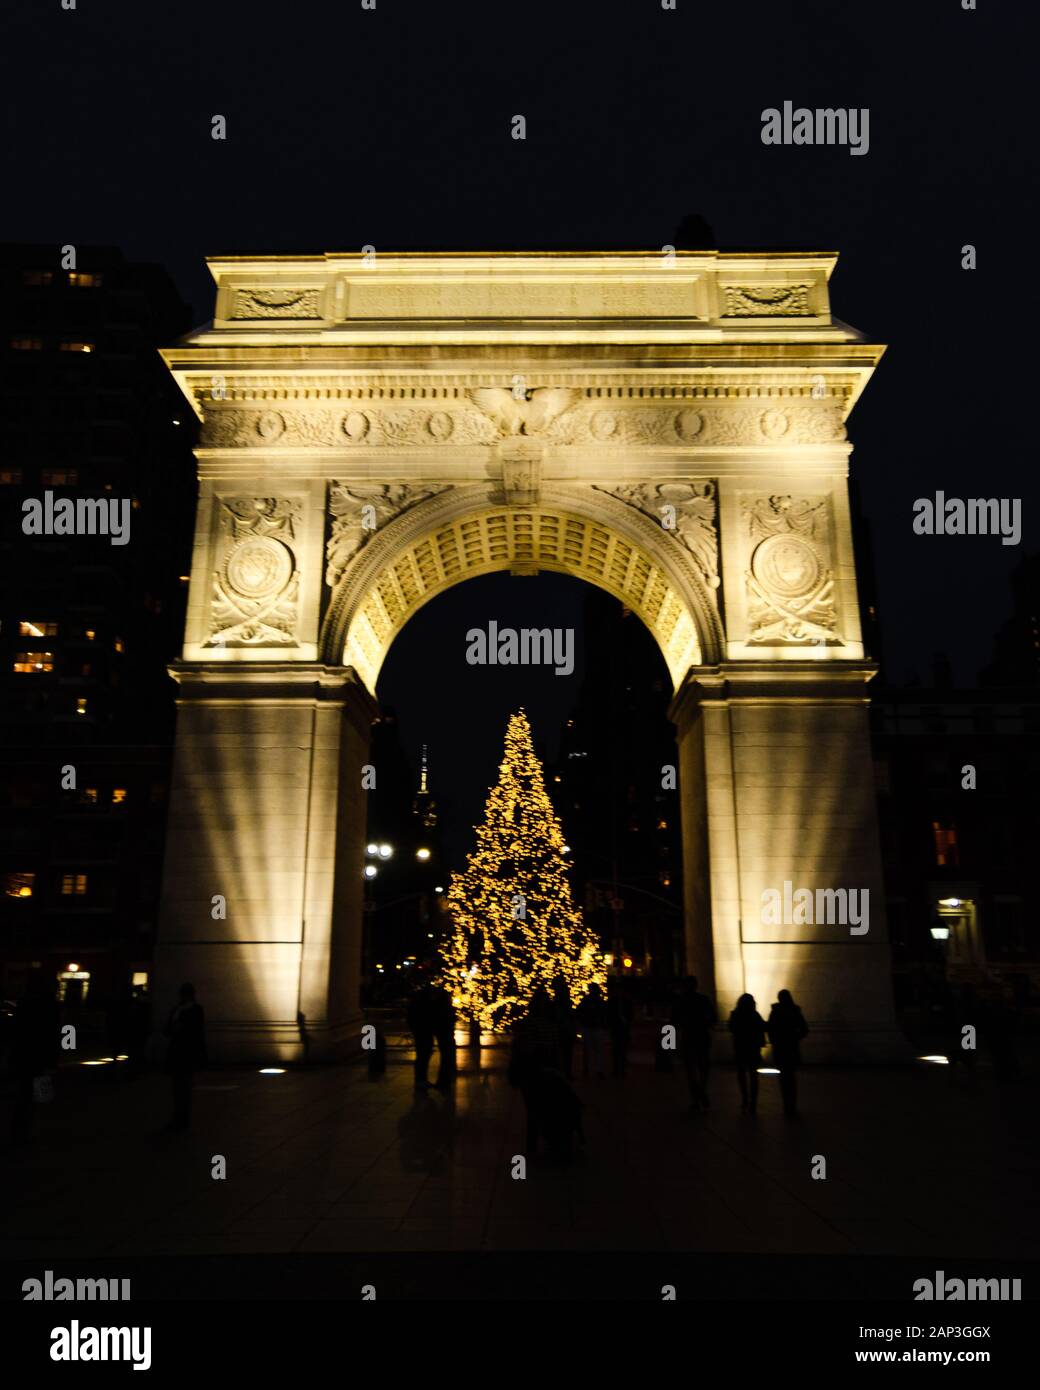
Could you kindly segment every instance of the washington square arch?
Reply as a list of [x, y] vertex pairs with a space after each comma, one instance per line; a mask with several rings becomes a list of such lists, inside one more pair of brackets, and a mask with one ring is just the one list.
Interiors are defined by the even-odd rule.
[[[847, 418], [884, 351], [830, 315], [831, 253], [369, 254], [214, 258], [215, 318], [163, 356], [201, 422], [198, 507], [183, 653], [170, 669], [178, 685], [178, 723], [156, 968], [160, 1007], [189, 979], [206, 1007], [212, 1053], [228, 1060], [291, 1060], [301, 1053], [297, 1014], [305, 1014], [313, 1056], [339, 1056], [357, 1047], [369, 734], [380, 667], [396, 635], [422, 604], [457, 583], [495, 571], [559, 571], [605, 589], [638, 615], [658, 642], [673, 683], [685, 892], [685, 963], [726, 1013], [745, 990], [764, 1003], [789, 986], [811, 1023], [811, 1059], [898, 1057], [867, 716], [870, 663], [861, 640], [849, 506]], [[869, 893], [869, 929], [763, 912], [764, 896], [785, 887]]]

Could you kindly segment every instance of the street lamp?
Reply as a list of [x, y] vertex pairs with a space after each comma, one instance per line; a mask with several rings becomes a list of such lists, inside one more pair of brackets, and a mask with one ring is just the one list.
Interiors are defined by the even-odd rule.
[[431, 855], [431, 851], [427, 848], [423, 847], [416, 850], [416, 857], [421, 861], [425, 861], [429, 859]]

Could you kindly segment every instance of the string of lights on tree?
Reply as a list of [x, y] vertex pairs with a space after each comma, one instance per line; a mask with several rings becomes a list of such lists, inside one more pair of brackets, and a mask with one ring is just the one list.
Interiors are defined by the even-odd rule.
[[486, 1031], [506, 1031], [525, 1013], [533, 992], [540, 986], [552, 993], [562, 978], [575, 1006], [594, 982], [606, 988], [606, 969], [596, 936], [572, 902], [563, 832], [547, 792], [524, 710], [510, 716], [497, 785], [490, 790], [483, 824], [474, 827], [477, 842], [463, 872], [452, 874], [448, 897], [453, 930], [441, 949], [443, 985], [450, 990], [457, 1012]]

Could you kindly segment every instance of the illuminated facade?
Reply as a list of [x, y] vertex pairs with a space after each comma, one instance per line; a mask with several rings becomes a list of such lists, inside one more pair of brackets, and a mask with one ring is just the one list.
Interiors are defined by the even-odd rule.
[[[368, 741], [378, 671], [394, 638], [421, 604], [464, 579], [494, 571], [560, 570], [609, 591], [640, 617], [657, 640], [674, 685], [683, 834], [686, 962], [727, 1011], [746, 989], [764, 1005], [791, 987], [810, 1021], [814, 1056], [895, 1056], [901, 1044], [893, 1022], [865, 691], [873, 672], [860, 632], [848, 499], [846, 418], [883, 352], [829, 314], [830, 254], [673, 254], [342, 255], [213, 259], [215, 321], [163, 355], [201, 422], [197, 524], [183, 656], [172, 670], [179, 684], [179, 720], [157, 969], [165, 994], [190, 977], [207, 1009], [215, 1051], [230, 1057], [295, 1057], [301, 1011], [315, 1051], [334, 1052], [357, 1036]], [[762, 923], [762, 894], [785, 883], [870, 893], [870, 929]]]

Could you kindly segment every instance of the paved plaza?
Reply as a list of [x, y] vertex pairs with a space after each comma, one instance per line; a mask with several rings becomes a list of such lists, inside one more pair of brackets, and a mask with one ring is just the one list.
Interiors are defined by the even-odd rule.
[[[1038, 1255], [1037, 1117], [1030, 1084], [926, 1063], [907, 1069], [806, 1071], [801, 1083], [802, 1119], [784, 1120], [775, 1076], [764, 1076], [759, 1115], [742, 1115], [733, 1071], [720, 1065], [713, 1073], [711, 1111], [691, 1114], [681, 1074], [662, 1074], [637, 1061], [624, 1080], [578, 1080], [585, 1107], [586, 1147], [568, 1167], [532, 1163], [523, 1182], [511, 1177], [513, 1156], [524, 1151], [523, 1100], [506, 1080], [504, 1052], [485, 1050], [476, 1074], [464, 1049], [454, 1100], [435, 1091], [415, 1094], [406, 1053], [392, 1054], [386, 1074], [372, 1078], [360, 1063], [267, 1075], [251, 1070], [212, 1070], [199, 1077], [191, 1132], [164, 1131], [169, 1114], [168, 1078], [157, 1072], [131, 1082], [108, 1068], [75, 1068], [61, 1078], [57, 1103], [37, 1109], [37, 1140], [30, 1149], [3, 1151], [3, 1174], [10, 1201], [0, 1256], [46, 1263], [67, 1259], [345, 1252], [456, 1251], [669, 1252], [725, 1256], [914, 1256], [923, 1264], [950, 1259], [1024, 1260]], [[811, 1178], [814, 1154], [826, 1158], [826, 1180]], [[227, 1179], [211, 1177], [212, 1157], [225, 1156]]]

